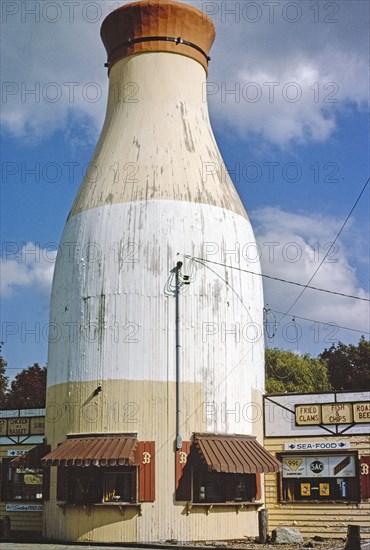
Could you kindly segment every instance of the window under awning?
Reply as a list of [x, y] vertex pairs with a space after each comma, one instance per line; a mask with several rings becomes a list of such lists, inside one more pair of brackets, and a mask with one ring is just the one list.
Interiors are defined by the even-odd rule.
[[71, 438], [62, 443], [54, 450], [43, 457], [42, 463], [47, 466], [126, 466], [138, 466], [138, 460], [137, 451], [139, 442], [135, 437], [113, 436], [108, 437], [93, 437]]
[[210, 471], [227, 473], [250, 474], [279, 472], [282, 468], [282, 464], [256, 441], [256, 437], [248, 436], [225, 435], [209, 434], [194, 434], [194, 444]]

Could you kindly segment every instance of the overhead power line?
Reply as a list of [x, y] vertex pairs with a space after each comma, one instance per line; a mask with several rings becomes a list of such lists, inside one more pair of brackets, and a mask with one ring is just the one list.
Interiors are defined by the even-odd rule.
[[[300, 316], [297, 315], [292, 313], [293, 314], [289, 314], [295, 319], [298, 319], [330, 326], [341, 329], [356, 332], [363, 334], [370, 334], [370, 332], [365, 330], [361, 330], [343, 326], [339, 325], [334, 322], [326, 322], [318, 320], [308, 318]], [[283, 312], [278, 311], [271, 308], [267, 308], [269, 309], [266, 311], [271, 311], [271, 312], [283, 315]]]
[[[310, 286], [293, 281], [271, 276], [264, 274], [255, 272], [242, 268], [235, 266], [228, 265], [223, 263], [212, 260], [189, 256], [185, 257], [190, 258], [200, 263], [206, 262], [221, 266], [262, 277], [281, 282], [314, 290], [344, 297], [363, 301], [370, 302], [370, 299], [348, 294], [321, 288], [317, 287]], [[285, 315], [287, 315], [291, 308], [290, 308]]]
[[291, 310], [301, 297], [307, 288], [313, 288], [309, 286], [311, 282], [314, 278], [331, 251], [342, 232], [357, 205], [361, 198], [370, 180], [369, 176], [362, 189], [350, 211], [337, 234], [334, 240], [320, 263], [316, 269], [306, 285], [300, 285], [304, 287], [298, 296], [291, 305], [280, 320], [280, 321], [287, 315], [288, 315]]

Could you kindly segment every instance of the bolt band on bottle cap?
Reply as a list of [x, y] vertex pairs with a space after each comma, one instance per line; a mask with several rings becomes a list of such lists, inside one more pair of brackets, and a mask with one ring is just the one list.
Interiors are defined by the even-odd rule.
[[166, 52], [180, 54], [191, 58], [199, 62], [207, 72], [209, 59], [209, 53], [215, 38], [215, 28], [210, 18], [201, 11], [191, 6], [172, 0], [144, 0], [122, 6], [107, 16], [101, 26], [101, 37], [108, 55], [108, 61], [106, 65], [110, 70], [113, 65], [122, 58], [139, 53], [152, 52]]

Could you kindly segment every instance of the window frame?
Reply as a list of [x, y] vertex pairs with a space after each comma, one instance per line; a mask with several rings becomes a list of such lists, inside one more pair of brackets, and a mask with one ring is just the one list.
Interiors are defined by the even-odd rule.
[[[338, 504], [359, 504], [361, 500], [359, 465], [358, 451], [331, 451], [316, 453], [309, 451], [291, 452], [289, 451], [276, 453], [277, 458], [283, 463], [283, 458], [290, 457], [314, 457], [320, 460], [320, 457], [337, 456], [353, 456], [355, 465], [355, 476], [347, 478], [353, 480], [354, 490], [356, 497], [355, 499], [346, 499], [342, 498], [338, 499], [333, 499], [324, 497], [317, 499], [306, 499], [302, 498], [293, 500], [284, 498], [284, 484], [283, 471], [280, 472], [277, 477], [277, 499], [280, 504], [298, 505], [305, 504], [323, 504], [327, 503]], [[324, 482], [328, 479], [340, 479], [333, 476], [332, 477], [322, 478], [318, 477], [308, 478], [285, 478], [289, 480], [296, 480], [296, 483], [302, 483], [309, 482], [314, 479], [317, 483]]]
[[[257, 485], [256, 474], [245, 474], [222, 472], [211, 472], [205, 467], [197, 467], [193, 464], [192, 469], [192, 503], [197, 504], [233, 504], [252, 503], [256, 501], [257, 491]], [[216, 483], [220, 486], [218, 498], [212, 499], [212, 495], [207, 494], [207, 489], [212, 483]], [[244, 496], [237, 497], [237, 483], [245, 483]], [[202, 487], [204, 487], [204, 500], [200, 496]], [[253, 496], [246, 494], [252, 486], [252, 492]]]
[[[109, 466], [105, 467], [89, 466], [57, 466], [57, 500], [64, 502], [69, 505], [109, 505], [115, 503], [123, 505], [128, 504], [139, 504], [138, 491], [138, 466]], [[106, 499], [107, 491], [107, 477], [112, 475], [121, 476], [131, 476], [131, 495], [130, 500], [112, 498], [108, 500]], [[88, 494], [89, 486], [84, 489], [86, 493], [85, 497], [77, 498], [74, 489], [75, 484], [79, 482], [84, 487], [89, 480], [95, 481], [95, 486], [100, 493], [100, 497], [89, 499]], [[82, 473], [83, 480], [78, 479], [78, 473]]]
[[[1, 459], [1, 502], [15, 502], [19, 503], [26, 502], [43, 502], [44, 498], [44, 477], [45, 473], [42, 467], [38, 468], [18, 467], [12, 467], [12, 458], [5, 457]], [[14, 496], [14, 476], [17, 475], [23, 476], [29, 474], [41, 475], [42, 479], [41, 483], [37, 485], [40, 489], [38, 494], [42, 495], [39, 497], [24, 497], [20, 496], [18, 497]], [[24, 478], [20, 482], [22, 487], [25, 485]], [[17, 472], [17, 470], [22, 470], [27, 470], [28, 471], [21, 472]], [[11, 479], [9, 479], [9, 472], [12, 472]]]
[[[175, 502], [186, 502], [193, 506], [204, 505], [210, 506], [217, 505], [232, 505], [236, 506], [248, 504], [253, 504], [261, 498], [261, 487], [260, 474], [250, 473], [217, 472], [209, 470], [207, 466], [201, 459], [190, 442], [185, 442], [184, 451], [176, 453], [176, 471]], [[212, 484], [212, 479], [220, 484], [221, 488], [219, 498], [207, 497], [205, 492], [205, 498], [201, 500], [200, 493], [200, 488], [206, 486], [208, 477], [208, 485]], [[245, 495], [239, 498], [236, 495], [237, 488], [236, 486], [238, 482], [246, 482]], [[230, 499], [230, 491], [235, 493]], [[181, 454], [187, 456], [185, 461]], [[234, 491], [231, 489], [234, 483]]]

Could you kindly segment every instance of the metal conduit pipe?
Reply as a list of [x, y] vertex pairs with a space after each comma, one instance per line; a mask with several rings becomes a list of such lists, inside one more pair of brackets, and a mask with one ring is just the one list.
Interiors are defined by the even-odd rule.
[[176, 449], [178, 450], [182, 448], [181, 425], [181, 415], [180, 392], [180, 387], [181, 383], [180, 376], [180, 352], [181, 348], [180, 333], [180, 314], [179, 293], [180, 285], [179, 274], [182, 266], [182, 262], [180, 261], [176, 263], [175, 276], [175, 304], [176, 312], [175, 310], [176, 336], [176, 408]]

